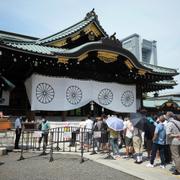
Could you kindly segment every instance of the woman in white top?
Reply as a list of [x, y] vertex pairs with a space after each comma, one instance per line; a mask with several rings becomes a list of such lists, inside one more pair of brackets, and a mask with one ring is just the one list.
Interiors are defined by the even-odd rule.
[[133, 134], [134, 128], [132, 123], [128, 117], [127, 116], [124, 120], [124, 132], [125, 140], [126, 152], [126, 156], [125, 154], [124, 158], [128, 158], [133, 152]]

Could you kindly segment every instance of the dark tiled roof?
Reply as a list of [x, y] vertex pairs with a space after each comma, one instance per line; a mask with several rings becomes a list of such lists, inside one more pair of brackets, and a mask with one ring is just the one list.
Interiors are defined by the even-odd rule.
[[13, 48], [22, 50], [35, 53], [46, 55], [54, 55], [56, 53], [61, 53], [65, 51], [65, 49], [51, 47], [45, 46], [40, 45], [32, 43], [26, 43], [10, 42], [6, 42], [5, 45], [9, 47], [12, 47]]
[[144, 62], [140, 62], [143, 66], [148, 68], [152, 69], [154, 73], [170, 74], [178, 74], [176, 70], [175, 69], [167, 68], [163, 67], [150, 64]]
[[9, 32], [0, 30], [0, 39], [3, 40], [9, 40], [13, 41], [11, 40], [20, 41], [35, 41], [39, 39], [39, 38], [34, 37], [20, 34]]
[[[51, 47], [44, 45], [36, 44], [33, 42], [27, 42], [5, 41], [3, 44], [6, 46], [17, 49], [22, 50], [28, 52], [40, 54], [45, 55], [56, 56], [60, 55], [70, 57], [76, 57], [80, 56], [81, 53], [83, 53], [89, 49], [93, 50], [93, 48], [97, 48], [96, 49], [100, 47], [102, 48], [104, 43], [103, 43], [102, 40], [94, 42], [89, 42], [79, 46], [72, 49], [65, 49], [61, 48]], [[147, 68], [152, 71], [151, 72], [155, 74], [170, 75], [176, 75], [178, 74], [177, 70], [169, 68], [162, 67], [149, 64], [142, 62], [137, 61], [136, 59], [132, 58], [134, 61], [138, 66], [138, 67], [143, 66], [140, 68]], [[118, 49], [117, 48], [117, 52], [122, 53], [121, 51], [124, 49], [122, 48]], [[129, 51], [125, 52], [124, 51], [126, 50], [123, 51], [127, 56], [128, 53], [131, 54]], [[161, 83], [160, 81], [159, 84]]]
[[93, 22], [98, 26], [100, 31], [101, 31], [104, 36], [108, 36], [107, 34], [102, 27], [99, 22], [97, 18], [97, 16], [93, 9], [91, 12], [87, 13], [86, 17], [81, 21], [72, 26], [68, 27], [68, 28], [57, 33], [42, 39], [40, 39], [35, 43], [38, 44], [47, 44], [47, 43], [62, 39], [68, 37], [68, 36], [77, 32], [81, 30], [88, 25]]

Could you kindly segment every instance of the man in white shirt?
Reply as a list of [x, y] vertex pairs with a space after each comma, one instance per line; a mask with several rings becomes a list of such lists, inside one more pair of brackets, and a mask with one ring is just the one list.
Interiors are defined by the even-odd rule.
[[16, 134], [15, 143], [15, 147], [13, 148], [18, 149], [19, 149], [19, 142], [21, 134], [22, 125], [21, 124], [21, 120], [22, 118], [21, 117], [17, 117], [15, 121], [15, 128], [16, 132], [15, 130]]
[[130, 158], [128, 157], [132, 156], [133, 152], [133, 134], [134, 128], [132, 123], [129, 118], [130, 117], [126, 117], [125, 119], [124, 117], [124, 125], [123, 129], [124, 129], [125, 140], [126, 152], [126, 156], [125, 154], [124, 158]]
[[92, 143], [92, 135], [93, 121], [89, 118], [91, 118], [90, 115], [88, 115], [86, 120], [85, 121], [85, 144], [84, 142], [85, 147], [87, 147], [89, 149]]

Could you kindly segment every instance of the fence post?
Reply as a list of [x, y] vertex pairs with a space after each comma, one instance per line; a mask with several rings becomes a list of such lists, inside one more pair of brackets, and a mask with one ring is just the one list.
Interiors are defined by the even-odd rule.
[[82, 129], [80, 134], [81, 134], [80, 142], [81, 152], [81, 156], [80, 163], [83, 163], [84, 161], [83, 153], [84, 151], [84, 146], [83, 148], [84, 144], [84, 140], [83, 142], [84, 138], [83, 136], [84, 134], [84, 128]]
[[54, 160], [53, 155], [53, 138], [54, 132], [52, 131], [50, 132], [51, 140], [50, 139], [51, 145], [50, 154], [50, 158], [49, 162], [52, 162]]
[[[59, 147], [59, 134], [60, 136], [59, 131], [60, 133], [59, 128], [58, 126], [57, 137], [57, 145], [56, 150], [58, 151], [62, 149]], [[55, 131], [56, 133], [56, 128]]]

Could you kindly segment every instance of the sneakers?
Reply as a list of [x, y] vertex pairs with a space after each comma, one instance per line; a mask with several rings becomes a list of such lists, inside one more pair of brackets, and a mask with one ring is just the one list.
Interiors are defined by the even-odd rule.
[[122, 157], [125, 159], [128, 159], [130, 157], [126, 155]]
[[146, 167], [150, 167], [153, 168], [154, 166], [154, 165], [149, 163], [149, 164], [146, 165]]
[[160, 165], [160, 168], [164, 169], [165, 167], [165, 165]]
[[172, 174], [175, 175], [180, 175], [180, 171], [179, 173], [176, 169]]
[[137, 160], [133, 163], [140, 164], [144, 162], [142, 161], [137, 161]]

